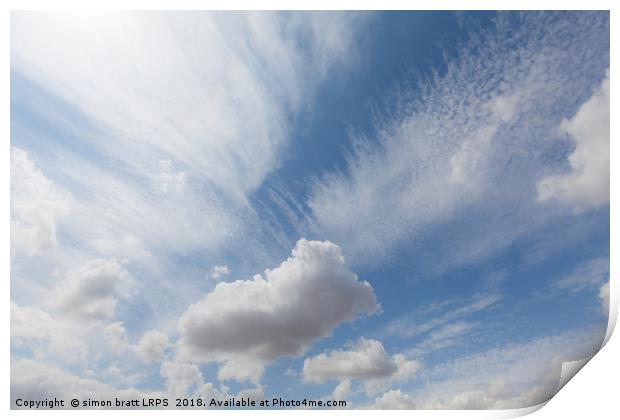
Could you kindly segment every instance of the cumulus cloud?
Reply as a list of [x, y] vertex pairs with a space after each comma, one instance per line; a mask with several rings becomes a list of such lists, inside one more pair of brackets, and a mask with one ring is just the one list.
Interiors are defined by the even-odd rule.
[[404, 393], [399, 389], [395, 389], [386, 392], [377, 398], [372, 405], [367, 408], [373, 409], [386, 410], [400, 410], [415, 409], [415, 403], [413, 398], [408, 395]]
[[160, 371], [161, 376], [165, 378], [167, 390], [170, 395], [181, 396], [191, 395], [188, 392], [190, 387], [195, 386], [203, 385], [203, 377], [198, 366], [194, 364], [180, 363], [166, 361], [161, 364]]
[[388, 355], [381, 342], [371, 339], [361, 338], [347, 350], [332, 350], [304, 360], [303, 373], [305, 381], [315, 383], [323, 383], [330, 380], [337, 379], [342, 382], [337, 389], [339, 393], [348, 388], [347, 381], [356, 380], [364, 382], [367, 392], [374, 392], [391, 383], [407, 381], [413, 377], [421, 367], [421, 362], [414, 360], [409, 360], [402, 354], [397, 354], [393, 356]]
[[574, 152], [567, 158], [571, 168], [567, 174], [550, 175], [540, 180], [537, 185], [538, 196], [537, 200], [543, 202], [554, 199], [572, 206], [577, 210], [581, 210], [600, 206], [609, 202], [610, 186], [610, 159], [609, 155], [610, 129], [610, 90], [609, 69], [600, 86], [588, 100], [584, 102], [571, 119], [562, 121], [560, 128], [574, 139], [576, 143]]
[[124, 326], [122, 321], [121, 321], [110, 324], [104, 330], [104, 334], [107, 343], [111, 351], [116, 354], [120, 355], [124, 353], [128, 350], [129, 346], [129, 342], [126, 330]]
[[[166, 361], [161, 364], [160, 374], [165, 379], [168, 396], [174, 396], [185, 397], [193, 395], [208, 401], [212, 398], [219, 400], [225, 400], [234, 396], [226, 386], [222, 385], [218, 387], [209, 382], [205, 383], [203, 376], [197, 364], [183, 363], [170, 361]], [[249, 398], [253, 400], [264, 399], [264, 392], [262, 388], [254, 388], [250, 389], [243, 389], [238, 392], [236, 398]]]
[[78, 327], [63, 319], [58, 319], [37, 307], [21, 306], [11, 301], [10, 325], [11, 343], [19, 347], [23, 346], [30, 349], [38, 356], [44, 358], [50, 355], [60, 360], [68, 362], [80, 362], [86, 359], [89, 353], [89, 348], [86, 341], [86, 334]]
[[357, 276], [349, 270], [339, 247], [331, 242], [309, 241], [301, 238], [293, 249], [292, 255], [277, 268], [265, 271], [264, 276], [257, 274], [250, 280], [240, 280], [230, 283], [221, 283], [201, 300], [188, 308], [179, 321], [180, 338], [179, 343], [179, 356], [184, 359], [201, 362], [218, 361], [223, 363], [220, 369], [220, 378], [258, 381], [265, 364], [281, 356], [300, 356], [313, 342], [331, 334], [334, 328], [343, 322], [352, 320], [363, 313], [370, 314], [379, 309], [372, 287], [368, 282], [358, 280]]
[[351, 387], [351, 379], [344, 379], [346, 380], [341, 380], [339, 384], [335, 387], [331, 395], [335, 400], [346, 400], [352, 392]]
[[253, 401], [259, 401], [265, 399], [265, 395], [264, 390], [260, 387], [256, 387], [258, 388], [249, 388], [240, 390], [237, 395], [237, 398], [248, 398]]
[[[85, 377], [46, 362], [28, 359], [21, 359], [11, 364], [11, 375], [10, 388], [12, 405], [15, 409], [15, 400], [19, 398], [27, 400], [43, 400], [50, 397], [50, 390], [53, 390], [53, 397], [66, 400], [65, 404], [72, 398], [84, 399], [113, 400], [117, 398], [124, 400], [148, 398], [162, 398], [187, 397], [202, 398], [208, 400], [214, 398], [222, 400], [237, 397], [262, 398], [263, 392], [261, 388], [241, 390], [237, 395], [230, 392], [228, 388], [224, 386], [216, 387], [212, 382], [205, 383], [201, 373], [190, 365], [181, 365], [164, 362], [160, 372], [166, 381], [167, 387], [166, 391], [153, 391], [131, 387], [118, 387], [91, 377]], [[174, 410], [174, 404], [167, 407]]]
[[51, 294], [53, 300], [52, 304], [62, 315], [75, 317], [83, 322], [91, 322], [108, 320], [113, 317], [119, 298], [129, 297], [135, 283], [131, 275], [114, 259], [95, 259], [84, 264], [68, 273], [65, 279], [60, 282]]
[[156, 330], [152, 330], [145, 332], [141, 338], [135, 346], [135, 353], [143, 362], [150, 363], [161, 361], [165, 355], [165, 351], [168, 346], [168, 338], [166, 334]]
[[66, 198], [54, 183], [43, 174], [25, 150], [11, 146], [11, 243], [12, 253], [18, 250], [23, 250], [27, 255], [32, 255], [55, 248], [57, 244], [57, 219], [68, 211], [68, 203]]

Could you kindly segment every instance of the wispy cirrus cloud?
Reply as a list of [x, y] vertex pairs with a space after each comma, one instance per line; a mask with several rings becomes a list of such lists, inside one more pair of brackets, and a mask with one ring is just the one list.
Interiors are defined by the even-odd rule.
[[[605, 78], [609, 60], [606, 30], [608, 23], [605, 14], [529, 14], [518, 16], [519, 25], [510, 20], [515, 16], [498, 14], [495, 27], [487, 32], [472, 30], [470, 41], [458, 49], [457, 57], [446, 58], [446, 70], [418, 83], [411, 92], [400, 90], [386, 100], [397, 112], [379, 118], [373, 132], [355, 137], [356, 148], [349, 157], [346, 171], [331, 171], [312, 186], [308, 205], [315, 230], [340, 243], [353, 260], [362, 263], [379, 262], [398, 254], [399, 244], [407, 243], [408, 249], [443, 236], [432, 233], [445, 228], [459, 229], [460, 234], [440, 245], [444, 255], [451, 256], [436, 267], [451, 266], [478, 260], [496, 252], [524, 234], [545, 226], [545, 221], [566, 212], [555, 206], [541, 207], [537, 201], [536, 185], [542, 177], [566, 165], [562, 157], [570, 151], [572, 140], [559, 130], [560, 125], [576, 132], [577, 128], [563, 121], [573, 117], [578, 107], [587, 101]], [[578, 155], [585, 158], [589, 146], [597, 147], [596, 155], [605, 160], [606, 152], [595, 142], [580, 141]], [[604, 126], [595, 138], [605, 138]], [[585, 119], [583, 110], [577, 118]]]
[[[454, 299], [443, 302], [428, 305], [401, 317], [397, 317], [393, 319], [382, 328], [380, 334], [388, 336], [393, 336], [405, 338], [411, 338], [434, 331], [437, 335], [437, 329], [449, 327], [455, 322], [462, 322], [463, 319], [479, 312], [487, 309], [501, 300], [502, 296], [498, 294], [481, 294], [468, 299]], [[443, 330], [447, 333], [448, 330]]]
[[[28, 107], [78, 141], [46, 140], [54, 148], [33, 140], [38, 147], [30, 153], [43, 159], [45, 176], [62, 183], [74, 196], [72, 211], [63, 230], [86, 252], [114, 254], [109, 244], [128, 242], [142, 246], [133, 250], [132, 258], [146, 258], [152, 252], [186, 252], [197, 248], [218, 251], [242, 243], [249, 254], [264, 256], [270, 252], [257, 245], [264, 229], [247, 198], [279, 164], [279, 158], [288, 141], [290, 119], [311, 103], [315, 89], [329, 76], [328, 69], [337, 64], [345, 67], [341, 53], [346, 50], [349, 66], [357, 25], [365, 19], [358, 14], [284, 13], [210, 13], [108, 12], [89, 15], [58, 12], [13, 13], [11, 66], [14, 75], [62, 102], [63, 107], [48, 105], [41, 99], [26, 101]], [[18, 122], [14, 125], [21, 128], [19, 139], [43, 134], [30, 132]], [[45, 226], [50, 232], [47, 242], [54, 245], [53, 224], [49, 220]]]
[[600, 285], [608, 279], [610, 262], [608, 257], [602, 258], [593, 258], [579, 266], [566, 276], [561, 278], [555, 282], [555, 286], [561, 289], [565, 289], [574, 292], [578, 292], [587, 288]]

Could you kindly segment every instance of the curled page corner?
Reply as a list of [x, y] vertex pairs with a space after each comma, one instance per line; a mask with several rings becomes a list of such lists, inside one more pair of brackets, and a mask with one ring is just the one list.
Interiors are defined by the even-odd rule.
[[537, 411], [546, 405], [549, 400], [527, 407], [512, 409], [498, 411], [498, 415], [496, 418], [508, 419], [509, 418], [516, 418], [526, 416], [533, 413]]
[[583, 367], [599, 352], [597, 351], [589, 356], [585, 358], [572, 361], [563, 362], [561, 371], [560, 378], [557, 389], [554, 395], [558, 393]]
[[[557, 389], [553, 395], [553, 396], [557, 395], [568, 382], [605, 346], [613, 334], [616, 324], [618, 312], [618, 295], [614, 293], [615, 289], [612, 285], [610, 280], [609, 284], [610, 288], [609, 315], [605, 336], [599, 348], [589, 356], [581, 359], [563, 362]], [[537, 409], [546, 404], [546, 402], [541, 405]]]

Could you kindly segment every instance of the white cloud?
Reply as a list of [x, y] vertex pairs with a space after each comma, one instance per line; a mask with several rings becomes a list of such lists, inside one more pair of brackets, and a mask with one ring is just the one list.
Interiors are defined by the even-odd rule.
[[166, 334], [156, 330], [151, 330], [146, 332], [145, 332], [141, 338], [135, 346], [134, 350], [136, 354], [143, 362], [150, 363], [162, 361], [165, 355], [165, 351], [168, 346], [168, 338]]
[[476, 326], [475, 322], [458, 321], [450, 323], [444, 324], [428, 334], [428, 337], [418, 344], [407, 353], [410, 354], [416, 354], [422, 352], [422, 353], [447, 347], [457, 345], [463, 340], [458, 340], [465, 334], [472, 330]]
[[258, 381], [265, 364], [281, 356], [300, 356], [313, 342], [331, 334], [335, 327], [364, 313], [372, 313], [379, 309], [373, 290], [369, 283], [360, 280], [347, 267], [339, 247], [331, 242], [308, 241], [300, 238], [293, 250], [292, 255], [277, 268], [265, 271], [264, 277], [258, 274], [250, 280], [240, 280], [230, 283], [221, 283], [200, 301], [190, 306], [179, 321], [180, 338], [179, 343], [179, 356], [183, 359], [201, 362], [218, 361], [222, 363], [219, 374], [220, 379], [233, 379]]
[[609, 280], [600, 287], [598, 296], [601, 304], [601, 309], [603, 313], [607, 316], [609, 316], [610, 289], [610, 284]]
[[[432, 304], [413, 313], [402, 317], [392, 319], [383, 329], [383, 334], [391, 336], [396, 336], [404, 338], [411, 338], [435, 330], [434, 334], [439, 334], [434, 337], [440, 339], [442, 335], [449, 334], [449, 328], [453, 328], [459, 323], [453, 324], [449, 324], [454, 321], [458, 320], [489, 308], [502, 299], [502, 295], [490, 293], [488, 294], [479, 294], [467, 300], [449, 300], [440, 304]], [[429, 313], [434, 316], [429, 320], [422, 322], [418, 321], [424, 316], [428, 317]], [[447, 328], [442, 334], [436, 330], [441, 327]]]
[[231, 272], [227, 265], [216, 265], [211, 269], [210, 274], [210, 278], [216, 280], [226, 276]]
[[68, 273], [65, 279], [58, 283], [51, 295], [52, 304], [62, 315], [75, 317], [83, 322], [104, 321], [113, 317], [119, 298], [125, 298], [130, 296], [135, 282], [129, 273], [114, 259], [94, 259]]
[[334, 400], [346, 400], [351, 394], [351, 379], [345, 379], [340, 381], [340, 383], [333, 389], [332, 396]]
[[334, 350], [309, 358], [304, 361], [303, 373], [305, 382], [320, 383], [335, 379], [342, 381], [335, 392], [341, 392], [348, 387], [345, 381], [358, 380], [363, 382], [368, 392], [375, 392], [392, 383], [405, 382], [412, 378], [421, 367], [421, 362], [414, 360], [408, 360], [402, 353], [391, 356], [387, 354], [381, 342], [371, 339], [361, 338], [347, 350]]
[[[94, 373], [99, 378], [103, 381], [106, 381], [113, 384], [116, 388], [136, 387], [136, 385], [144, 381], [146, 376], [150, 373], [146, 372], [133, 370], [131, 365], [127, 365], [122, 362], [114, 361], [107, 366], [106, 368]], [[93, 371], [90, 372], [92, 375]]]
[[533, 386], [520, 393], [512, 394], [505, 381], [497, 380], [489, 383], [472, 384], [472, 388], [461, 392], [441, 394], [436, 394], [429, 397], [417, 398], [398, 389], [390, 390], [379, 397], [367, 408], [374, 409], [411, 409], [434, 410], [479, 410], [494, 409], [498, 410], [530, 407], [548, 401], [553, 395], [555, 388], [551, 386]]
[[373, 404], [366, 408], [374, 409], [385, 410], [400, 410], [415, 409], [415, 403], [413, 398], [408, 395], [403, 393], [400, 389], [394, 389], [386, 392], [380, 396], [376, 398]]
[[166, 361], [161, 364], [160, 373], [162, 377], [166, 380], [167, 391], [169, 395], [184, 397], [190, 395], [188, 392], [191, 386], [198, 386], [203, 384], [203, 377], [197, 365], [192, 364], [180, 363]]
[[[203, 376], [199, 369], [198, 365], [192, 364], [166, 361], [161, 364], [160, 374], [166, 381], [167, 394], [172, 397], [183, 397], [194, 396], [202, 399], [208, 402], [213, 398], [222, 401], [230, 398], [234, 396], [226, 386], [222, 385], [218, 388], [212, 383], [205, 383]], [[262, 388], [241, 389], [236, 396], [238, 398], [249, 398], [255, 400], [264, 399], [264, 393]]]
[[177, 171], [170, 160], [163, 160], [159, 162], [161, 171], [157, 178], [157, 186], [165, 193], [176, 193], [180, 192], [185, 188], [187, 180], [187, 174], [182, 171]]
[[[152, 146], [169, 159], [157, 160], [183, 162], [219, 184], [237, 186], [241, 191], [256, 187], [274, 163], [275, 153], [284, 140], [286, 129], [281, 106], [287, 104], [299, 108], [306, 78], [311, 75], [305, 61], [324, 60], [328, 66], [346, 44], [349, 27], [343, 23], [334, 26], [332, 31], [314, 30], [328, 28], [321, 20], [309, 20], [300, 15], [294, 25], [288, 24], [283, 15], [271, 13], [100, 13], [95, 16], [76, 13], [41, 12], [15, 14], [12, 27], [12, 68], [40, 82], [55, 93], [124, 134], [123, 145], [112, 136], [107, 143], [97, 146], [105, 149], [122, 146], [121, 150], [145, 151], [146, 146]], [[318, 45], [318, 54], [306, 57], [296, 48], [295, 39], [307, 35], [310, 47]], [[44, 42], [53, 37], [54, 43]]]
[[[213, 398], [223, 400], [231, 398], [236, 395], [230, 393], [227, 387], [223, 386], [218, 388], [211, 383], [205, 383], [201, 373], [190, 365], [180, 365], [167, 362], [162, 364], [161, 373], [165, 379], [168, 387], [166, 391], [152, 391], [141, 389], [116, 387], [102, 381], [88, 377], [84, 377], [49, 363], [27, 359], [21, 359], [11, 364], [11, 399], [13, 408], [17, 398], [28, 400], [43, 400], [50, 397], [50, 389], [56, 398], [65, 399], [65, 405], [72, 398], [83, 400], [91, 399], [113, 401], [117, 398], [123, 400], [158, 398], [191, 397], [209, 400]], [[241, 390], [235, 397], [262, 398], [263, 394], [262, 388]], [[174, 403], [166, 408], [174, 409]], [[196, 389], [192, 394], [191, 389]]]
[[375, 409], [427, 409], [450, 410], [458, 409], [463, 410], [475, 410], [492, 409], [515, 408], [533, 405], [526, 402], [519, 396], [513, 398], [506, 394], [505, 382], [499, 381], [486, 384], [479, 384], [470, 390], [454, 394], [438, 395], [422, 400], [417, 399], [412, 396], [402, 392], [400, 389], [391, 390], [376, 399], [368, 408]]
[[265, 397], [264, 390], [260, 387], [256, 387], [258, 388], [253, 388], [243, 389], [238, 392], [237, 397], [238, 398], [248, 398], [253, 401], [259, 401], [265, 399]]
[[118, 321], [107, 326], [104, 330], [104, 335], [106, 339], [108, 345], [111, 351], [115, 354], [121, 355], [127, 351], [129, 347], [129, 339], [128, 341], [127, 333], [122, 321]]
[[227, 381], [234, 380], [240, 382], [248, 381], [258, 385], [265, 369], [266, 362], [251, 355], [247, 356], [243, 355], [236, 355], [226, 355], [216, 358], [221, 362], [217, 374], [217, 379], [220, 381]]
[[557, 287], [569, 290], [573, 292], [577, 292], [589, 287], [597, 286], [604, 282], [609, 277], [609, 260], [608, 256], [603, 258], [595, 258], [579, 266], [568, 275], [562, 278], [556, 282]]
[[23, 250], [27, 255], [32, 255], [55, 248], [57, 244], [57, 219], [68, 211], [68, 203], [64, 194], [41, 171], [25, 150], [12, 146], [11, 151], [11, 245], [13, 254], [16, 250]]
[[463, 140], [458, 150], [450, 159], [451, 170], [450, 175], [450, 181], [471, 193], [477, 193], [481, 186], [482, 180], [479, 178], [488, 172], [489, 159], [491, 158], [489, 151], [493, 140], [501, 126], [511, 121], [517, 113], [519, 103], [525, 95], [523, 88], [509, 95], [503, 94], [497, 95], [490, 101], [481, 105], [481, 108], [490, 111], [486, 124], [484, 124]]
[[610, 162], [609, 158], [610, 126], [610, 90], [609, 69], [600, 86], [588, 100], [582, 104], [572, 119], [563, 121], [560, 128], [576, 141], [575, 151], [567, 158], [570, 164], [570, 171], [566, 174], [548, 176], [539, 181], [537, 186], [538, 195], [537, 200], [542, 202], [555, 199], [574, 207], [577, 211], [603, 205], [609, 203], [610, 185]]
[[129, 234], [124, 234], [119, 237], [115, 236], [111, 236], [102, 238], [94, 239], [90, 242], [97, 252], [104, 256], [135, 260], [145, 259], [152, 256], [148, 250], [144, 242], [133, 233], [127, 233]]

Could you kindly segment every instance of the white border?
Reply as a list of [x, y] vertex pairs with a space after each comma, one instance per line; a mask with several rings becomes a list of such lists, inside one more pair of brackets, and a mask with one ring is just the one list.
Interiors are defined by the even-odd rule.
[[[379, 2], [368, 0], [342, 0], [337, 2], [325, 0], [301, 1], [268, 0], [256, 1], [244, 0], [226, 1], [216, 0], [208, 2], [193, 0], [129, 0], [125, 1], [113, 0], [98, 3], [72, 0], [44, 1], [40, 0], [4, 1], [0, 24], [0, 35], [2, 74], [0, 125], [4, 132], [0, 168], [0, 189], [3, 199], [0, 215], [2, 230], [0, 268], [5, 287], [9, 288], [10, 258], [9, 234], [10, 222], [10, 183], [9, 179], [10, 157], [10, 96], [9, 40], [10, 28], [10, 10], [64, 9], [88, 10], [199, 10], [207, 8], [213, 10], [269, 10], [280, 9], [303, 10], [472, 10], [555, 10], [559, 9], [582, 10], [611, 10], [611, 73], [613, 76], [617, 62], [616, 46], [614, 38], [617, 20], [612, 1], [595, 0], [585, 1], [509, 0], [487, 1], [417, 1], [387, 0]], [[114, 411], [90, 411], [86, 413], [78, 411], [10, 411], [10, 379], [9, 296], [7, 292], [2, 312], [3, 328], [1, 355], [4, 361], [1, 408], [15, 418], [29, 418], [43, 416], [54, 419], [75, 418], [108, 418], [115, 415], [124, 418], [163, 418], [180, 415], [190, 418], [219, 418], [236, 419], [250, 416], [261, 419], [274, 418], [312, 418], [321, 417], [346, 419], [373, 418], [377, 416], [402, 419], [419, 418], [504, 418], [528, 414], [536, 409], [496, 411], [366, 411], [350, 410], [317, 412], [313, 411], [228, 411], [224, 412], [204, 411]], [[571, 381], [543, 408], [530, 416], [537, 419], [574, 418], [615, 419], [618, 413], [617, 394], [618, 355], [620, 346], [617, 337], [611, 337], [606, 346], [578, 374], [578, 379]], [[611, 224], [610, 272], [615, 273], [615, 263], [618, 259], [618, 226], [612, 217]], [[617, 185], [617, 144], [611, 141], [611, 186]], [[611, 306], [616, 314], [620, 288], [611, 282]], [[614, 103], [616, 96], [615, 79], [612, 75], [611, 110], [616, 109]], [[611, 215], [617, 201], [617, 189], [611, 188]], [[615, 119], [611, 120], [611, 138], [616, 139]]]

